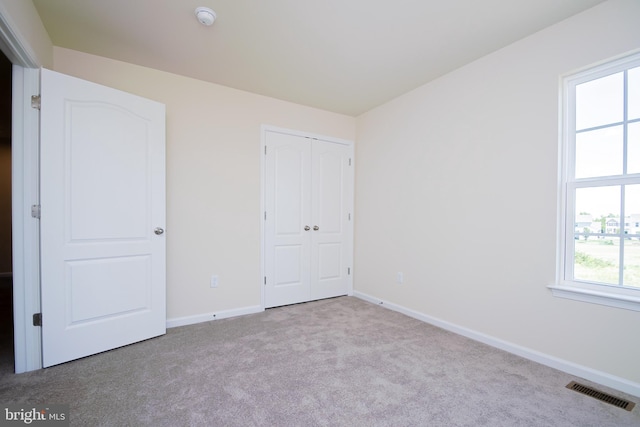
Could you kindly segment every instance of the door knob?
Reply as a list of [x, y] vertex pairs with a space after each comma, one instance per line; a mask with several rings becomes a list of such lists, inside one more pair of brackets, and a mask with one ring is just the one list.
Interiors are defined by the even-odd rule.
[[317, 225], [313, 227], [314, 232], [315, 231], [318, 231], [319, 229], [319, 225], [318, 227]]
[[162, 235], [164, 233], [164, 229], [159, 227], [158, 227], [154, 229], [154, 233], [157, 235]]
[[310, 228], [308, 225], [304, 227], [305, 232], [306, 231], [309, 231], [310, 229]]

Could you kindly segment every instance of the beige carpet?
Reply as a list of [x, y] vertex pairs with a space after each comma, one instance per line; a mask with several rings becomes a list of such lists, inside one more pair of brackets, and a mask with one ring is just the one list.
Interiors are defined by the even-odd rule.
[[[574, 377], [442, 330], [403, 315], [351, 297], [333, 299], [267, 310], [263, 313], [172, 329], [165, 336], [37, 372], [18, 375], [10, 374], [5, 364], [0, 375], [0, 403], [70, 403], [71, 424], [79, 426], [490, 426], [640, 426], [639, 407], [630, 412], [564, 388]], [[621, 393], [613, 392], [619, 397], [630, 398]]]

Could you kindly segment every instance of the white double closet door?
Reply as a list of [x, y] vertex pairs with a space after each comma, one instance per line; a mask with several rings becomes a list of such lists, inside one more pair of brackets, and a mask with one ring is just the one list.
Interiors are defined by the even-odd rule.
[[266, 308], [350, 294], [352, 288], [353, 192], [353, 146], [346, 142], [324, 140], [278, 131], [265, 131], [265, 194], [264, 299]]

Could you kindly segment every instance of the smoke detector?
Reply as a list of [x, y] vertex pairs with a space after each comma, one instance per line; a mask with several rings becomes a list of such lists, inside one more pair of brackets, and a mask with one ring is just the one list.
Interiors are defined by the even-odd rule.
[[217, 17], [216, 13], [212, 9], [205, 7], [199, 7], [195, 9], [195, 14], [198, 20], [202, 25], [209, 26], [213, 24]]

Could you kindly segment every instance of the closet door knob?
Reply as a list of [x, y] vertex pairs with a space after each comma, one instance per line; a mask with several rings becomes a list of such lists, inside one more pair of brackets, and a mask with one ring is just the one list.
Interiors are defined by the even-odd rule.
[[319, 228], [317, 225], [313, 227], [314, 232], [315, 231], [318, 231], [319, 229]]
[[306, 231], [309, 231], [310, 229], [310, 228], [308, 225], [304, 227], [305, 232]]

